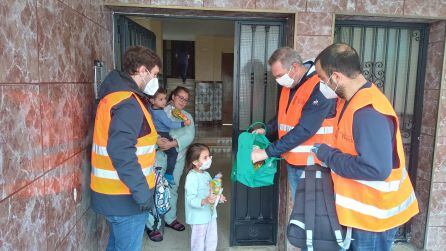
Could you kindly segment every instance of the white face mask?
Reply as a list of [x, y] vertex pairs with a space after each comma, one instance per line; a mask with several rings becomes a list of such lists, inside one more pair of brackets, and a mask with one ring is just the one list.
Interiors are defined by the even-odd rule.
[[283, 86], [289, 88], [293, 85], [294, 81], [294, 79], [293, 79], [289, 76], [289, 72], [291, 71], [292, 68], [290, 68], [290, 69], [288, 73], [287, 73], [282, 76], [278, 78], [276, 78], [276, 80], [278, 83], [278, 84]]
[[204, 162], [202, 164], [199, 168], [201, 170], [205, 170], [209, 169], [212, 163], [212, 159], [211, 157], [209, 158]]
[[[320, 90], [323, 95], [328, 99], [331, 99], [338, 98], [338, 96], [335, 91], [336, 90], [338, 86], [336, 86], [335, 90], [333, 90], [329, 87], [327, 83], [326, 83], [322, 80], [320, 80]], [[329, 80], [328, 78], [328, 84], [330, 81], [332, 76], [330, 76]]]
[[155, 94], [159, 87], [158, 78], [151, 78], [146, 84], [143, 91], [146, 94], [152, 96]]

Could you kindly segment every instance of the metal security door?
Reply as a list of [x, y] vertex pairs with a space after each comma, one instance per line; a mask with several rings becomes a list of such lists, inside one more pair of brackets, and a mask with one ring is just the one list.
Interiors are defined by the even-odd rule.
[[[253, 121], [269, 121], [276, 113], [278, 92], [276, 83], [271, 75], [267, 61], [273, 51], [283, 45], [283, 23], [277, 22], [242, 22], [236, 22], [236, 28], [234, 64], [234, 91], [233, 106], [234, 110], [233, 125], [233, 153], [237, 153], [237, 140], [239, 133], [247, 128]], [[277, 232], [278, 184], [277, 173], [273, 186], [258, 188], [249, 188], [238, 182], [233, 183], [232, 188], [231, 219], [231, 229], [230, 238], [231, 245], [275, 245]]]
[[115, 27], [115, 60], [117, 69], [121, 69], [122, 58], [123, 58], [125, 52], [129, 47], [139, 45], [144, 46], [153, 50], [156, 51], [156, 35], [151, 31], [147, 29], [126, 17], [119, 15], [115, 15], [114, 23]]
[[[421, 24], [374, 22], [343, 21], [336, 21], [335, 36], [335, 41], [346, 43], [354, 47], [360, 56], [364, 76], [379, 87], [391, 102], [399, 118], [400, 126], [406, 158], [407, 168], [413, 184], [415, 185], [420, 131], [423, 94], [427, 46], [427, 25]], [[406, 226], [397, 234], [397, 239], [407, 239], [410, 227]]]

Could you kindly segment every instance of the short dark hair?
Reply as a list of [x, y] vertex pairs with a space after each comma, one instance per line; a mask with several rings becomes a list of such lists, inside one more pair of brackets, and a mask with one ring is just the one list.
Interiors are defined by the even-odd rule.
[[152, 69], [157, 65], [160, 69], [162, 65], [160, 57], [154, 52], [148, 48], [141, 46], [132, 46], [127, 49], [124, 55], [123, 63], [122, 67], [124, 72], [128, 73], [130, 75], [134, 75], [139, 67], [144, 66], [150, 71]]
[[162, 94], [167, 95], [167, 90], [163, 88], [160, 87], [153, 96], [153, 98], [155, 98], [159, 95]]
[[355, 49], [348, 45], [343, 43], [337, 43], [329, 46], [322, 51], [315, 59], [315, 63], [320, 62], [321, 67], [329, 77], [334, 71], [340, 72], [350, 78], [354, 78], [362, 72], [359, 58], [358, 54]]
[[303, 64], [302, 59], [298, 52], [295, 50], [289, 47], [283, 47], [276, 49], [270, 57], [268, 61], [268, 63], [270, 66], [276, 62], [278, 61], [282, 64], [283, 68], [289, 68], [295, 63], [301, 65]]

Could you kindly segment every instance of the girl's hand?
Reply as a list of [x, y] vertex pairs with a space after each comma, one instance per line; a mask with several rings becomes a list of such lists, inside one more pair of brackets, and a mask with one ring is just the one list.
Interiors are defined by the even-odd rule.
[[201, 204], [203, 205], [210, 204], [214, 204], [215, 202], [216, 196], [213, 194], [208, 195], [205, 199], [202, 200]]
[[223, 203], [227, 201], [226, 197], [222, 194], [221, 193], [219, 203]]

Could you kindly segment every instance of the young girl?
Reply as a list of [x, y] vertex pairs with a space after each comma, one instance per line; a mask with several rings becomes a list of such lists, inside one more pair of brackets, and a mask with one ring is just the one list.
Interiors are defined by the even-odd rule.
[[[218, 241], [217, 230], [217, 215], [211, 207], [217, 198], [211, 191], [209, 183], [212, 179], [208, 172], [206, 170], [210, 168], [212, 162], [212, 158], [210, 155], [209, 147], [203, 144], [195, 143], [190, 146], [186, 154], [186, 164], [189, 171], [186, 178], [185, 185], [185, 201], [186, 223], [190, 225], [192, 230], [191, 239], [191, 250], [195, 251], [212, 250], [216, 250]], [[218, 202], [222, 203], [226, 201], [226, 198], [221, 194]]]

